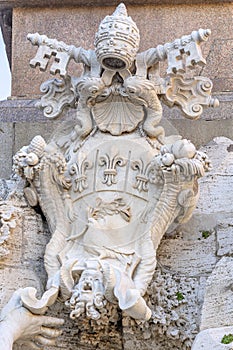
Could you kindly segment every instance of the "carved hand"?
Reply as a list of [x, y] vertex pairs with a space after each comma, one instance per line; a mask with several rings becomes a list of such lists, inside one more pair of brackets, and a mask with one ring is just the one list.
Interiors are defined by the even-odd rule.
[[18, 289], [13, 295], [9, 302], [3, 309], [1, 313], [0, 324], [0, 349], [11, 350], [14, 342], [18, 341], [24, 344], [27, 343], [27, 349], [31, 348], [34, 349], [41, 349], [45, 346], [51, 346], [55, 345], [57, 337], [61, 335], [61, 330], [57, 328], [64, 323], [63, 319], [46, 316], [33, 315], [32, 313], [22, 306], [20, 296], [22, 289]]

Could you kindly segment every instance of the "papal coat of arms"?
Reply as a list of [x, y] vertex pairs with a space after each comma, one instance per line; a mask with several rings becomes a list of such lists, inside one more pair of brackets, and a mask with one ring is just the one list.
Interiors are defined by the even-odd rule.
[[[176, 104], [189, 119], [197, 119], [205, 107], [218, 105], [218, 101], [211, 97], [212, 82], [207, 78], [199, 76], [187, 78], [187, 71], [206, 62], [201, 53], [200, 44], [208, 39], [211, 31], [200, 29], [164, 45], [138, 53], [140, 38], [138, 28], [127, 12], [124, 4], [120, 4], [112, 15], [108, 16], [101, 22], [95, 38], [95, 50], [86, 50], [80, 47], [71, 46], [37, 33], [27, 35], [30, 42], [39, 47], [35, 58], [31, 60], [30, 65], [46, 71], [50, 58], [55, 57], [50, 69], [51, 74], [60, 74], [61, 79], [52, 79], [41, 85], [43, 95], [39, 104], [48, 118], [55, 118], [67, 107], [76, 108], [76, 120], [63, 125], [55, 134], [49, 144], [40, 136], [36, 136], [29, 145], [22, 148], [14, 157], [14, 170], [26, 180], [24, 192], [29, 204], [33, 206], [39, 204], [47, 220], [51, 233], [51, 239], [46, 248], [44, 262], [48, 276], [47, 289], [41, 299], [36, 298], [36, 289], [27, 288], [21, 292], [21, 300], [24, 307], [37, 315], [42, 315], [59, 296], [70, 309], [70, 318], [76, 318], [83, 314], [92, 319], [99, 319], [107, 303], [115, 303], [127, 315], [138, 320], [148, 320], [152, 312], [143, 299], [156, 267], [156, 251], [161, 239], [166, 231], [189, 219], [198, 199], [198, 180], [211, 166], [206, 154], [197, 151], [193, 143], [178, 136], [166, 137], [164, 129], [160, 124], [162, 113], [161, 101], [171, 107]], [[70, 59], [83, 66], [83, 74], [79, 77], [68, 76], [67, 69]], [[167, 62], [167, 75], [161, 78], [159, 64], [163, 61]]]

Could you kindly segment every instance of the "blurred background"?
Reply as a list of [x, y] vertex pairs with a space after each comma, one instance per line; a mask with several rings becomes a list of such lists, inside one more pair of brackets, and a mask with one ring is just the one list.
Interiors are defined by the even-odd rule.
[[5, 46], [3, 40], [1, 29], [0, 30], [0, 100], [4, 100], [11, 95], [10, 90], [11, 92], [11, 75], [9, 65], [6, 54], [5, 50]]

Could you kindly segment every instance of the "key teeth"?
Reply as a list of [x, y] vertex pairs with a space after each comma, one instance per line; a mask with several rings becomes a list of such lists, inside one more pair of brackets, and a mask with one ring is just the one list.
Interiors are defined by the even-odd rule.
[[218, 99], [216, 98], [211, 98], [209, 106], [215, 108], [219, 107], [220, 104]]
[[41, 41], [42, 35], [41, 37], [39, 33], [30, 33], [27, 35], [27, 39], [32, 43], [30, 44], [39, 46], [41, 44], [42, 40]]
[[37, 68], [35, 67], [39, 64], [38, 63], [35, 59], [30, 60], [30, 64], [29, 62], [31, 68]]

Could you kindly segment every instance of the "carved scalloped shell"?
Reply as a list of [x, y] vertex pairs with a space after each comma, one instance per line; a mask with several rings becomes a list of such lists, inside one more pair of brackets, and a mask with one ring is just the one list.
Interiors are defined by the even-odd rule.
[[107, 131], [114, 135], [120, 135], [125, 132], [130, 132], [134, 130], [137, 126], [143, 119], [144, 115], [143, 107], [140, 105], [136, 105], [131, 102], [128, 98], [118, 95], [110, 95], [106, 100], [96, 104], [92, 110], [93, 116], [98, 126], [101, 131]]

